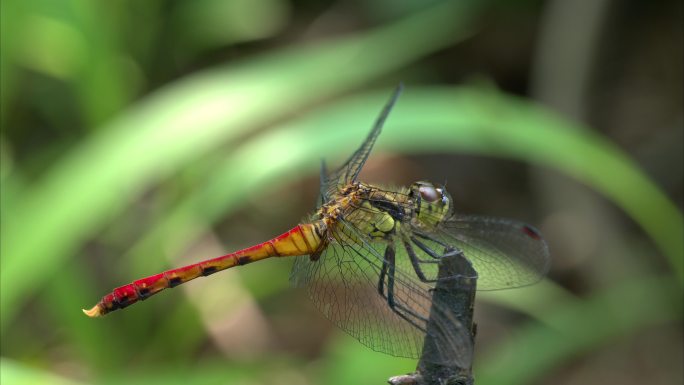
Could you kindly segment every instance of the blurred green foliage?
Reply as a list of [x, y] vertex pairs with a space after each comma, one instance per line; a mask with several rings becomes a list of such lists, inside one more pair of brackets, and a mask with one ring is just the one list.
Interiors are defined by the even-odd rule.
[[[371, 352], [350, 338], [333, 332], [314, 349], [262, 349], [242, 357], [248, 346], [216, 349], [216, 332], [197, 298], [225, 307], [224, 315], [241, 308], [237, 292], [277, 315], [284, 302], [291, 312], [302, 311], [287, 288], [288, 263], [276, 261], [219, 278], [200, 295], [178, 291], [117, 315], [94, 321], [79, 312], [113, 286], [162, 270], [204, 239], [217, 254], [223, 249], [213, 237], [227, 217], [247, 223], [245, 237], [254, 240], [275, 234], [256, 225], [274, 226], [278, 215], [302, 215], [278, 208], [299, 195], [268, 195], [267, 190], [282, 191], [303, 178], [316, 178], [320, 157], [335, 165], [357, 147], [397, 79], [405, 78], [408, 87], [387, 124], [376, 150], [406, 153], [465, 153], [515, 160], [571, 177], [605, 196], [640, 226], [669, 263], [671, 273], [654, 276], [651, 269], [636, 279], [628, 274], [582, 298], [551, 281], [518, 291], [481, 294], [481, 299], [529, 316], [512, 337], [493, 346], [476, 361], [476, 380], [481, 384], [529, 383], [585, 352], [654, 325], [681, 320], [681, 285], [684, 274], [683, 220], [680, 211], [620, 148], [593, 130], [568, 121], [529, 100], [505, 93], [484, 82], [460, 87], [415, 86], [430, 75], [409, 69], [421, 60], [462, 42], [481, 28], [485, 4], [472, 2], [402, 2], [390, 9], [385, 1], [370, 2], [367, 11], [376, 26], [321, 40], [315, 35], [289, 42], [276, 41], [297, 8], [284, 1], [95, 2], [34, 0], [2, 2], [1, 75], [2, 268], [0, 277], [3, 383], [181, 383], [185, 384], [264, 383], [378, 384], [389, 376], [411, 371], [416, 363]], [[251, 53], [248, 43], [270, 38], [274, 45]], [[292, 323], [321, 323], [310, 315], [294, 317]], [[356, 92], [366, 84], [384, 84], [378, 92]], [[228, 53], [214, 64], [210, 58], [228, 46]], [[523, 345], [527, 354], [509, 355]]]

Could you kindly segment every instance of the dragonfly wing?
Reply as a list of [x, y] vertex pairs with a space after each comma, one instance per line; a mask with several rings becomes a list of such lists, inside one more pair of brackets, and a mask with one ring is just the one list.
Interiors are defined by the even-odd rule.
[[379, 294], [378, 287], [380, 272], [383, 266], [385, 245], [378, 244], [350, 242], [342, 232], [335, 230], [332, 241], [321, 254], [318, 260], [312, 260], [306, 256], [296, 258], [290, 279], [293, 286], [305, 288], [311, 300], [324, 315], [338, 327], [372, 349], [395, 356], [413, 358], [418, 358], [421, 351], [423, 335], [420, 331], [391, 311], [386, 300]]
[[[352, 225], [341, 220], [332, 234], [333, 238], [318, 260], [302, 257], [296, 259], [291, 278], [293, 286], [306, 288], [310, 298], [323, 314], [337, 326], [371, 349], [395, 356], [414, 358], [419, 357], [423, 347], [423, 340], [433, 305], [431, 301], [434, 284], [417, 279], [403, 242], [397, 236], [392, 243], [375, 242], [363, 235]], [[443, 357], [463, 363], [470, 361], [472, 349], [468, 332], [456, 319], [441, 317], [444, 326], [431, 329], [440, 335], [434, 337], [449, 347]], [[394, 250], [395, 268], [391, 292], [396, 306], [405, 310], [393, 311], [388, 304], [389, 269], [386, 251], [389, 246]], [[436, 312], [443, 315], [448, 312]]]
[[[402, 303], [408, 304], [415, 313], [425, 320], [424, 331], [430, 335], [432, 341], [430, 351], [422, 353], [422, 360], [445, 364], [455, 363], [462, 368], [470, 367], [473, 353], [473, 334], [459, 320], [469, 316], [458, 313], [458, 306], [464, 304], [462, 297], [462, 288], [468, 289], [473, 286], [463, 278], [475, 278], [463, 272], [451, 275], [447, 272], [439, 272], [447, 252], [454, 252], [449, 248], [436, 248], [432, 250], [427, 248], [425, 242], [421, 242], [402, 226], [393, 240], [396, 253], [396, 261], [395, 288], [399, 286], [398, 297], [402, 299]], [[440, 296], [432, 298], [435, 289], [440, 290]], [[463, 258], [459, 256], [452, 256], [448, 258]], [[430, 295], [421, 295], [428, 291]]]
[[331, 196], [342, 187], [355, 181], [370, 153], [391, 110], [403, 89], [403, 84], [400, 84], [396, 89], [388, 102], [377, 119], [371, 131], [360, 147], [357, 149], [341, 168], [330, 174], [321, 189], [326, 191], [325, 196]]
[[[477, 290], [493, 290], [526, 286], [538, 282], [548, 272], [550, 261], [548, 246], [535, 228], [522, 222], [512, 220], [479, 216], [457, 216], [440, 224], [437, 231], [417, 237], [419, 241], [423, 240], [431, 248], [441, 250], [446, 244], [463, 252], [478, 274]], [[417, 229], [416, 234], [421, 233]]]
[[327, 169], [325, 160], [321, 158], [320, 175], [320, 188], [319, 195], [316, 201], [316, 209], [320, 208], [322, 205], [330, 199], [327, 193], [326, 182], [327, 178]]

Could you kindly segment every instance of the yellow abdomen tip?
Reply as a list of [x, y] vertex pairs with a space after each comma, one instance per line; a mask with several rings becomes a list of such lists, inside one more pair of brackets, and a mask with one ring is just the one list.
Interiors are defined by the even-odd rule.
[[83, 309], [82, 310], [86, 315], [92, 318], [99, 317], [103, 314], [102, 313], [100, 305], [98, 304], [89, 310]]

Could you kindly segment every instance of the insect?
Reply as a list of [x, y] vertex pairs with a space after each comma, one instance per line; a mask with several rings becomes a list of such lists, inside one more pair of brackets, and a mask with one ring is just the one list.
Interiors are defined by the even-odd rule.
[[[273, 257], [296, 257], [290, 279], [294, 286], [305, 288], [316, 307], [337, 326], [374, 350], [401, 357], [418, 357], [421, 352], [431, 310], [432, 292], [438, 280], [438, 267], [440, 259], [458, 252], [465, 257], [477, 273], [477, 277], [454, 276], [449, 279], [476, 279], [479, 291], [518, 287], [535, 283], [546, 274], [549, 264], [548, 247], [538, 231], [530, 225], [512, 220], [459, 214], [455, 209], [451, 198], [444, 186], [424, 181], [415, 182], [407, 188], [387, 189], [358, 181], [358, 176], [372, 149], [390, 112], [403, 88], [399, 86], [383, 109], [366, 139], [342, 167], [329, 174], [322, 166], [319, 205], [306, 223], [299, 224], [282, 235], [242, 250], [147, 277], [115, 289], [92, 308], [83, 312], [91, 317], [99, 317], [201, 276], [207, 276], [223, 270]], [[471, 359], [472, 349], [468, 330], [454, 320], [446, 319], [441, 322], [455, 322], [440, 329], [450, 331], [439, 337], [447, 340], [452, 358], [466, 364]]]

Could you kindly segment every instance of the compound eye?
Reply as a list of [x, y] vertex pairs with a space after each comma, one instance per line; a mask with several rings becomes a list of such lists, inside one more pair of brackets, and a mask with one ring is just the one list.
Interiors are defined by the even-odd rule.
[[418, 189], [422, 199], [426, 201], [431, 203], [435, 202], [441, 198], [442, 194], [436, 189], [432, 186], [422, 186]]

